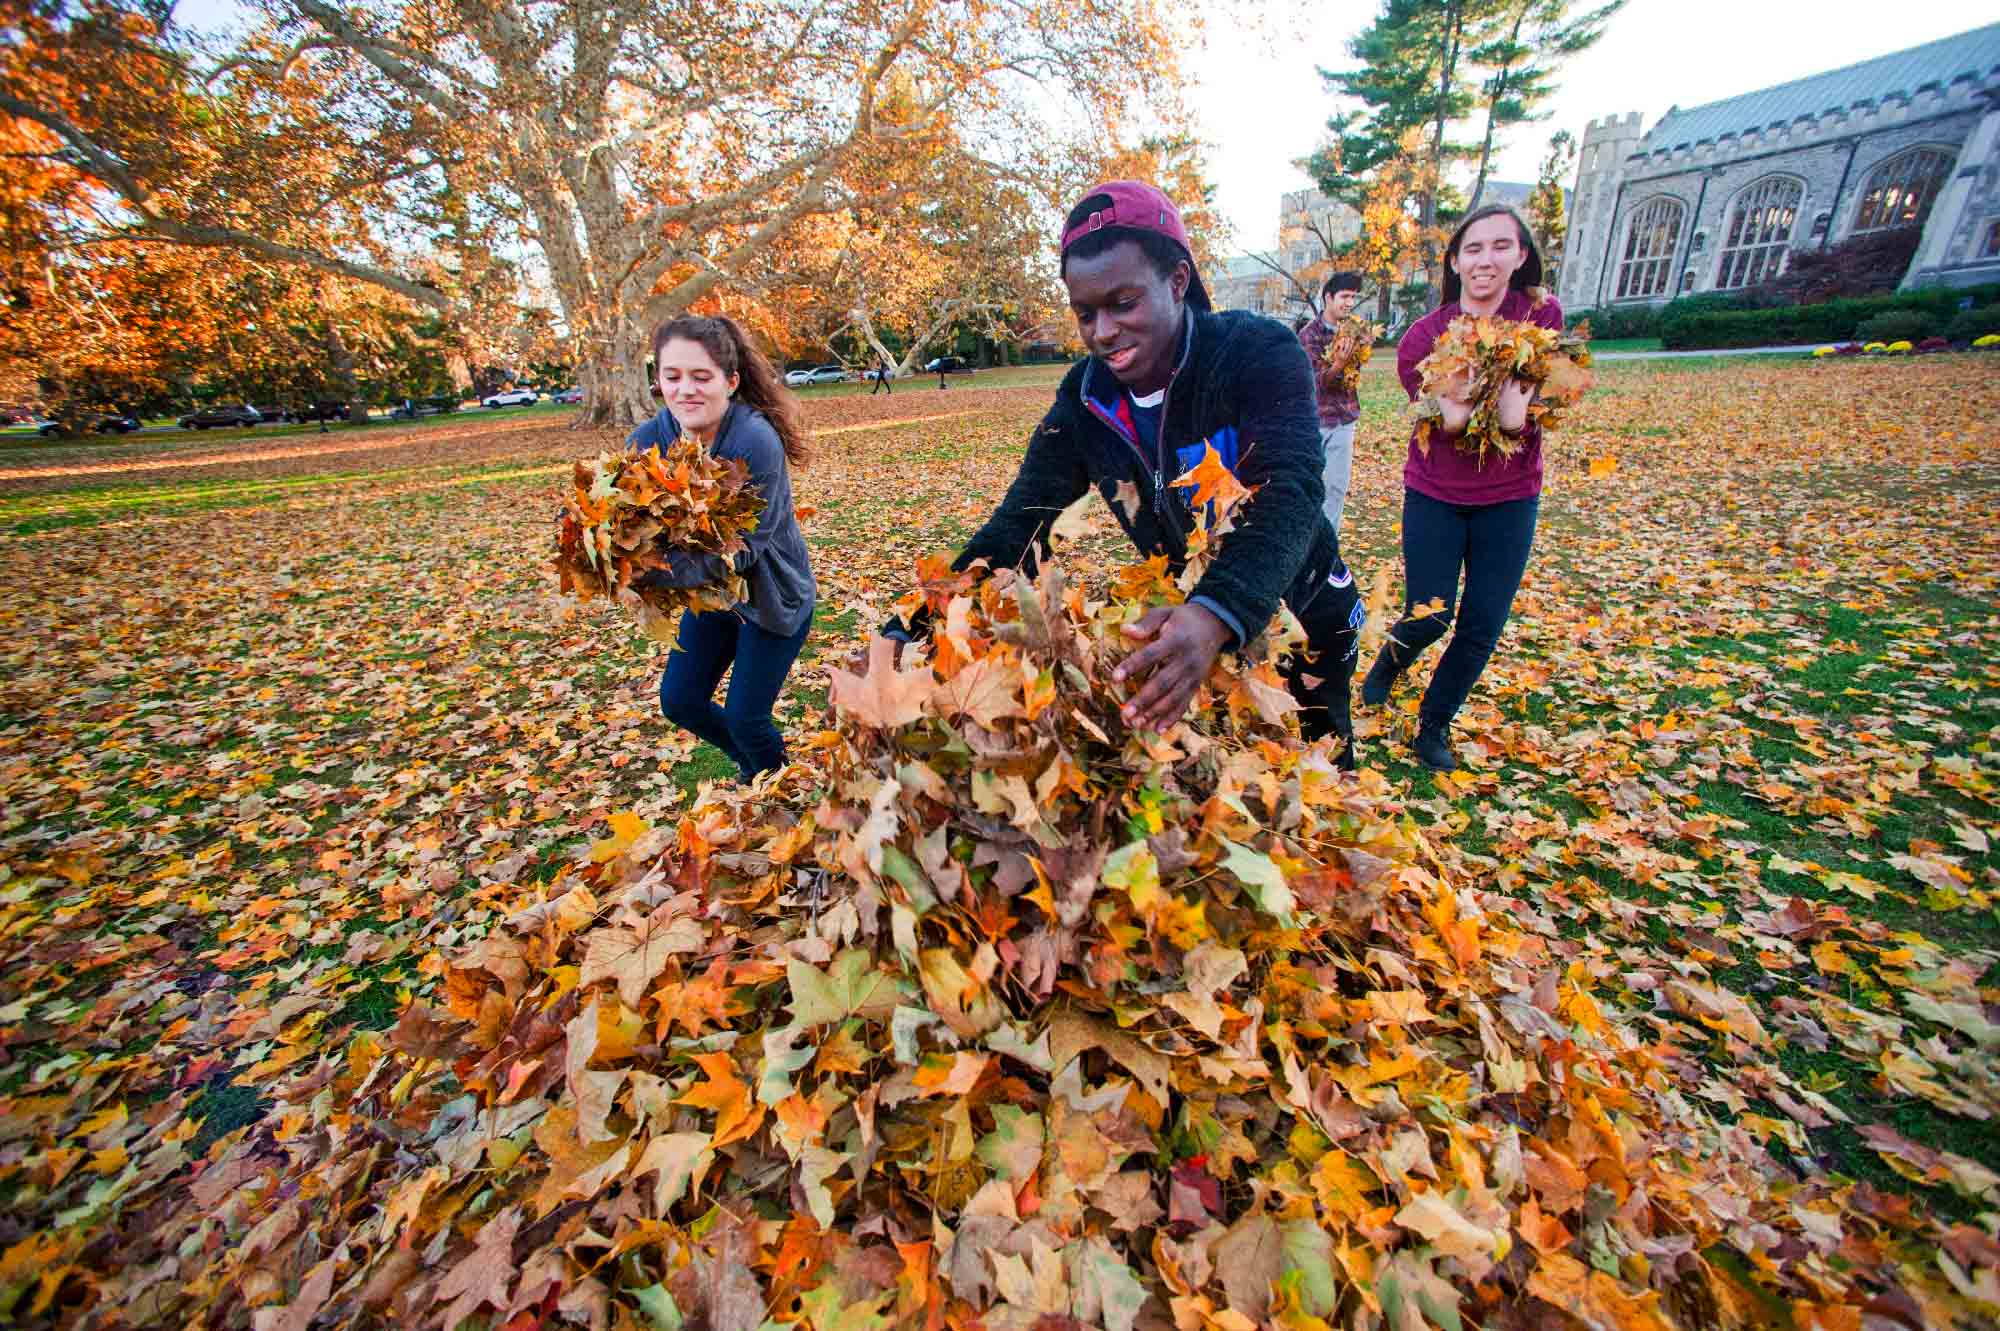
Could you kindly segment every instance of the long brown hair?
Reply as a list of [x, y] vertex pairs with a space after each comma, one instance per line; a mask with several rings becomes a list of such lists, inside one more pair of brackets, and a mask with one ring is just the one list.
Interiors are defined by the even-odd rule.
[[1543, 284], [1543, 264], [1532, 230], [1520, 213], [1509, 204], [1495, 203], [1478, 208], [1461, 220], [1446, 246], [1443, 282], [1443, 304], [1450, 304], [1460, 300], [1462, 287], [1459, 276], [1450, 263], [1457, 254], [1465, 234], [1473, 224], [1494, 216], [1507, 216], [1515, 222], [1526, 259], [1509, 279], [1510, 289], [1529, 292]]
[[736, 400], [759, 411], [777, 431], [789, 465], [795, 469], [807, 465], [811, 452], [798, 399], [785, 386], [769, 360], [736, 322], [726, 316], [680, 315], [660, 325], [651, 342], [656, 365], [667, 342], [678, 339], [695, 342], [704, 348], [725, 376], [737, 376]]

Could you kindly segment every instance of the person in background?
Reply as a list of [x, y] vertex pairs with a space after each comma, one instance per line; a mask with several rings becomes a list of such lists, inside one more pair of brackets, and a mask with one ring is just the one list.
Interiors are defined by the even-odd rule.
[[893, 386], [891, 380], [891, 368], [886, 359], [880, 359], [875, 373], [876, 385], [871, 391], [871, 398], [878, 392], [886, 392], [893, 396]]
[[[1483, 464], [1456, 444], [1473, 411], [1461, 386], [1442, 395], [1443, 427], [1433, 430], [1427, 450], [1420, 449], [1413, 429], [1405, 467], [1402, 545], [1405, 567], [1405, 610], [1362, 683], [1364, 704], [1385, 705], [1396, 680], [1419, 654], [1450, 631], [1453, 635], [1423, 694], [1413, 752], [1430, 770], [1453, 771], [1459, 762], [1449, 743], [1449, 727], [1495, 650], [1531, 553], [1543, 480], [1540, 428], [1526, 418], [1533, 390], [1516, 378], [1500, 392], [1501, 428], [1524, 442], [1512, 458], [1488, 457]], [[1413, 402], [1422, 391], [1420, 366], [1451, 322], [1462, 314], [1494, 316], [1560, 330], [1564, 319], [1558, 302], [1541, 288], [1543, 266], [1531, 229], [1506, 205], [1489, 205], [1467, 215], [1449, 240], [1441, 306], [1412, 325], [1398, 344], [1398, 373]], [[1433, 603], [1444, 606], [1442, 612], [1415, 613]]]
[[1339, 369], [1325, 364], [1325, 352], [1339, 323], [1353, 314], [1363, 284], [1358, 272], [1344, 271], [1329, 276], [1321, 286], [1319, 314], [1298, 333], [1314, 372], [1320, 433], [1326, 456], [1323, 483], [1325, 492], [1324, 511], [1337, 533], [1342, 521], [1345, 499], [1350, 488], [1355, 434], [1360, 411], [1358, 391], [1343, 391], [1336, 381]]
[[[1113, 675], [1134, 690], [1121, 711], [1128, 726], [1162, 732], [1180, 720], [1219, 653], [1261, 634], [1283, 600], [1305, 627], [1307, 646], [1283, 664], [1307, 740], [1340, 736], [1339, 764], [1353, 767], [1349, 691], [1364, 609], [1321, 508], [1321, 457], [1309, 367], [1295, 337], [1283, 323], [1245, 311], [1213, 312], [1177, 208], [1163, 192], [1143, 181], [1119, 180], [1097, 187], [1070, 211], [1061, 232], [1061, 274], [1087, 356], [1066, 375], [1001, 504], [958, 554], [953, 567], [1032, 567], [1048, 550], [1048, 528], [1067, 506], [1095, 487], [1142, 556], [1162, 555], [1180, 568], [1195, 524], [1187, 490], [1171, 485], [1176, 476], [1202, 462], [1210, 448], [1252, 493], [1185, 604], [1152, 610], [1124, 631], [1136, 647]], [[892, 621], [882, 634], [906, 642], [929, 626]]]
[[[663, 715], [728, 755], [745, 780], [785, 762], [783, 735], [773, 718], [775, 702], [808, 634], [816, 603], [816, 583], [792, 498], [791, 471], [807, 461], [808, 449], [800, 406], [769, 361], [732, 319], [682, 315], [662, 325], [653, 336], [654, 357], [665, 408], [628, 438], [628, 447], [659, 450], [686, 434], [720, 458], [744, 460], [766, 507], [732, 569], [747, 578], [748, 597], [729, 611], [684, 612], [659, 688]], [[670, 567], [646, 575], [643, 584], [685, 588], [713, 582], [730, 570], [720, 555], [670, 552]], [[717, 707], [713, 697], [725, 670], [731, 677], [724, 705]]]

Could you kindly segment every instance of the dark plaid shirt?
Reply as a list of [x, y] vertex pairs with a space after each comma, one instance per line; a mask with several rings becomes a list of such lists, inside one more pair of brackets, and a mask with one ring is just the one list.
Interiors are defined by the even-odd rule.
[[1298, 335], [1313, 369], [1318, 415], [1321, 427], [1332, 428], [1356, 421], [1360, 414], [1358, 392], [1343, 392], [1333, 384], [1335, 372], [1324, 363], [1325, 350], [1333, 338], [1333, 331], [1320, 317], [1316, 317], [1299, 331]]

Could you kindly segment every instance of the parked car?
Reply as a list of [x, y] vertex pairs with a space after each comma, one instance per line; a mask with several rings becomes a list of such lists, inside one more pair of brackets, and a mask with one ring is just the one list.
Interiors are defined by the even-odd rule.
[[787, 373], [785, 379], [787, 386], [794, 387], [809, 385], [846, 382], [847, 372], [844, 366], [833, 364], [799, 370], [794, 370]]
[[180, 417], [178, 423], [181, 428], [205, 429], [223, 427], [247, 427], [259, 424], [264, 418], [258, 410], [246, 404], [235, 404], [201, 409]]
[[924, 367], [925, 373], [962, 374], [970, 374], [974, 372], [973, 368], [961, 358], [954, 356], [942, 356], [927, 362]]
[[351, 405], [345, 401], [317, 401], [312, 403], [292, 407], [283, 412], [283, 419], [288, 422], [301, 423], [350, 419]]
[[569, 387], [558, 391], [551, 395], [551, 402], [569, 405], [580, 404], [583, 400], [583, 391], [578, 387]]
[[[125, 434], [140, 430], [143, 426], [137, 418], [127, 413], [100, 415], [94, 423], [84, 428], [101, 434], [112, 433]], [[42, 425], [37, 432], [40, 437], [56, 437], [62, 428], [57, 421], [48, 421]]]
[[482, 405], [491, 408], [520, 405], [531, 405], [540, 402], [540, 394], [530, 388], [515, 388], [482, 398]]

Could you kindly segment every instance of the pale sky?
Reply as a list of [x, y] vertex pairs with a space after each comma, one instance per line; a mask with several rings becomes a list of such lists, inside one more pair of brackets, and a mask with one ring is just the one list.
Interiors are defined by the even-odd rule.
[[[1579, 136], [1588, 120], [1638, 110], [1647, 129], [1672, 105], [1689, 107], [1818, 73], [1982, 26], [1996, 20], [1994, 0], [1913, 0], [1889, 5], [1840, 0], [1633, 0], [1612, 20], [1601, 42], [1563, 68], [1550, 119], [1518, 129], [1497, 159], [1497, 178], [1532, 181], [1551, 134], [1562, 127]], [[1190, 60], [1201, 81], [1190, 102], [1210, 146], [1210, 171], [1237, 250], [1270, 247], [1275, 241], [1279, 194], [1312, 183], [1292, 162], [1315, 149], [1334, 105], [1315, 67], [1347, 68], [1346, 42], [1379, 12], [1374, 0], [1270, 0], [1261, 33], [1240, 23], [1245, 6], [1238, 0], [1211, 24], [1208, 50]]]

